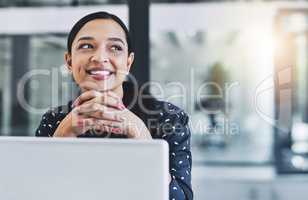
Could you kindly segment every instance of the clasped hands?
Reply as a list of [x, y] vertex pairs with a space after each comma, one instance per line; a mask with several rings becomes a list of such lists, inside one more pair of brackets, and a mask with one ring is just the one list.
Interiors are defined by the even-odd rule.
[[141, 119], [123, 105], [121, 98], [116, 93], [111, 91], [101, 92], [96, 89], [92, 84], [86, 84], [86, 83], [81, 86], [83, 92], [72, 104], [73, 109], [62, 121], [59, 125], [54, 135], [57, 136], [78, 136], [90, 130], [93, 131], [97, 135], [105, 133], [109, 133], [121, 135], [125, 135], [129, 138], [142, 139], [152, 139], [151, 134]]

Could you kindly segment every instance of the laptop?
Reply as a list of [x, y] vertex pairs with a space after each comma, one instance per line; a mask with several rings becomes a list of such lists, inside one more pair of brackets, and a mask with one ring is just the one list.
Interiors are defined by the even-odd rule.
[[11, 200], [92, 200], [167, 200], [169, 196], [168, 144], [162, 140], [143, 141], [128, 139], [118, 139], [50, 138], [18, 137], [0, 137], [0, 199]]

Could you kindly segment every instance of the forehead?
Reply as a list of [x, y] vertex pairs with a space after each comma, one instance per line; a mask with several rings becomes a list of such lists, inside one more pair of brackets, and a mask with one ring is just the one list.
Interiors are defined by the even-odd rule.
[[122, 39], [125, 43], [126, 41], [126, 36], [124, 31], [120, 25], [116, 22], [110, 19], [97, 19], [90, 21], [83, 26], [75, 37], [74, 42], [78, 40], [78, 38], [83, 37], [88, 37], [88, 36], [92, 37], [96, 40], [100, 40], [105, 39], [112, 37], [116, 37]]

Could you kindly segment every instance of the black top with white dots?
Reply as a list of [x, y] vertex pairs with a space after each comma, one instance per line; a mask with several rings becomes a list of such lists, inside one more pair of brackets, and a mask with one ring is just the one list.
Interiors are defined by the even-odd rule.
[[[139, 98], [139, 102], [132, 94], [134, 93], [129, 83], [123, 84], [124, 90], [124, 94], [123, 101], [124, 105], [140, 118], [141, 118], [148, 128], [151, 134], [154, 139], [163, 139], [167, 141], [169, 145], [169, 169], [172, 179], [169, 188], [170, 193], [169, 198], [171, 200], [189, 200], [193, 199], [193, 194], [191, 184], [191, 172], [192, 160], [190, 148], [190, 139], [191, 135], [188, 123], [188, 116], [183, 110], [170, 103], [159, 101], [154, 98], [149, 98], [149, 94], [144, 98]], [[52, 137], [59, 124], [72, 109], [71, 101], [66, 105], [57, 107], [46, 112], [43, 116], [39, 126], [36, 131], [36, 136], [48, 137]], [[79, 137], [106, 137], [106, 135], [96, 136], [92, 132], [87, 132]], [[125, 137], [111, 134], [108, 135], [112, 138]]]

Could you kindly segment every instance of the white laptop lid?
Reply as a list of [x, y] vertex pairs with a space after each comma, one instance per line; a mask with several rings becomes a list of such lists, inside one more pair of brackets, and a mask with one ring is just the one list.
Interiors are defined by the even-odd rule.
[[0, 137], [0, 199], [11, 200], [96, 200], [168, 200], [168, 162], [168, 144], [164, 141], [160, 140], [146, 141], [141, 141], [126, 139], [81, 139], [63, 138], [57, 139], [53, 138], [9, 137]]

